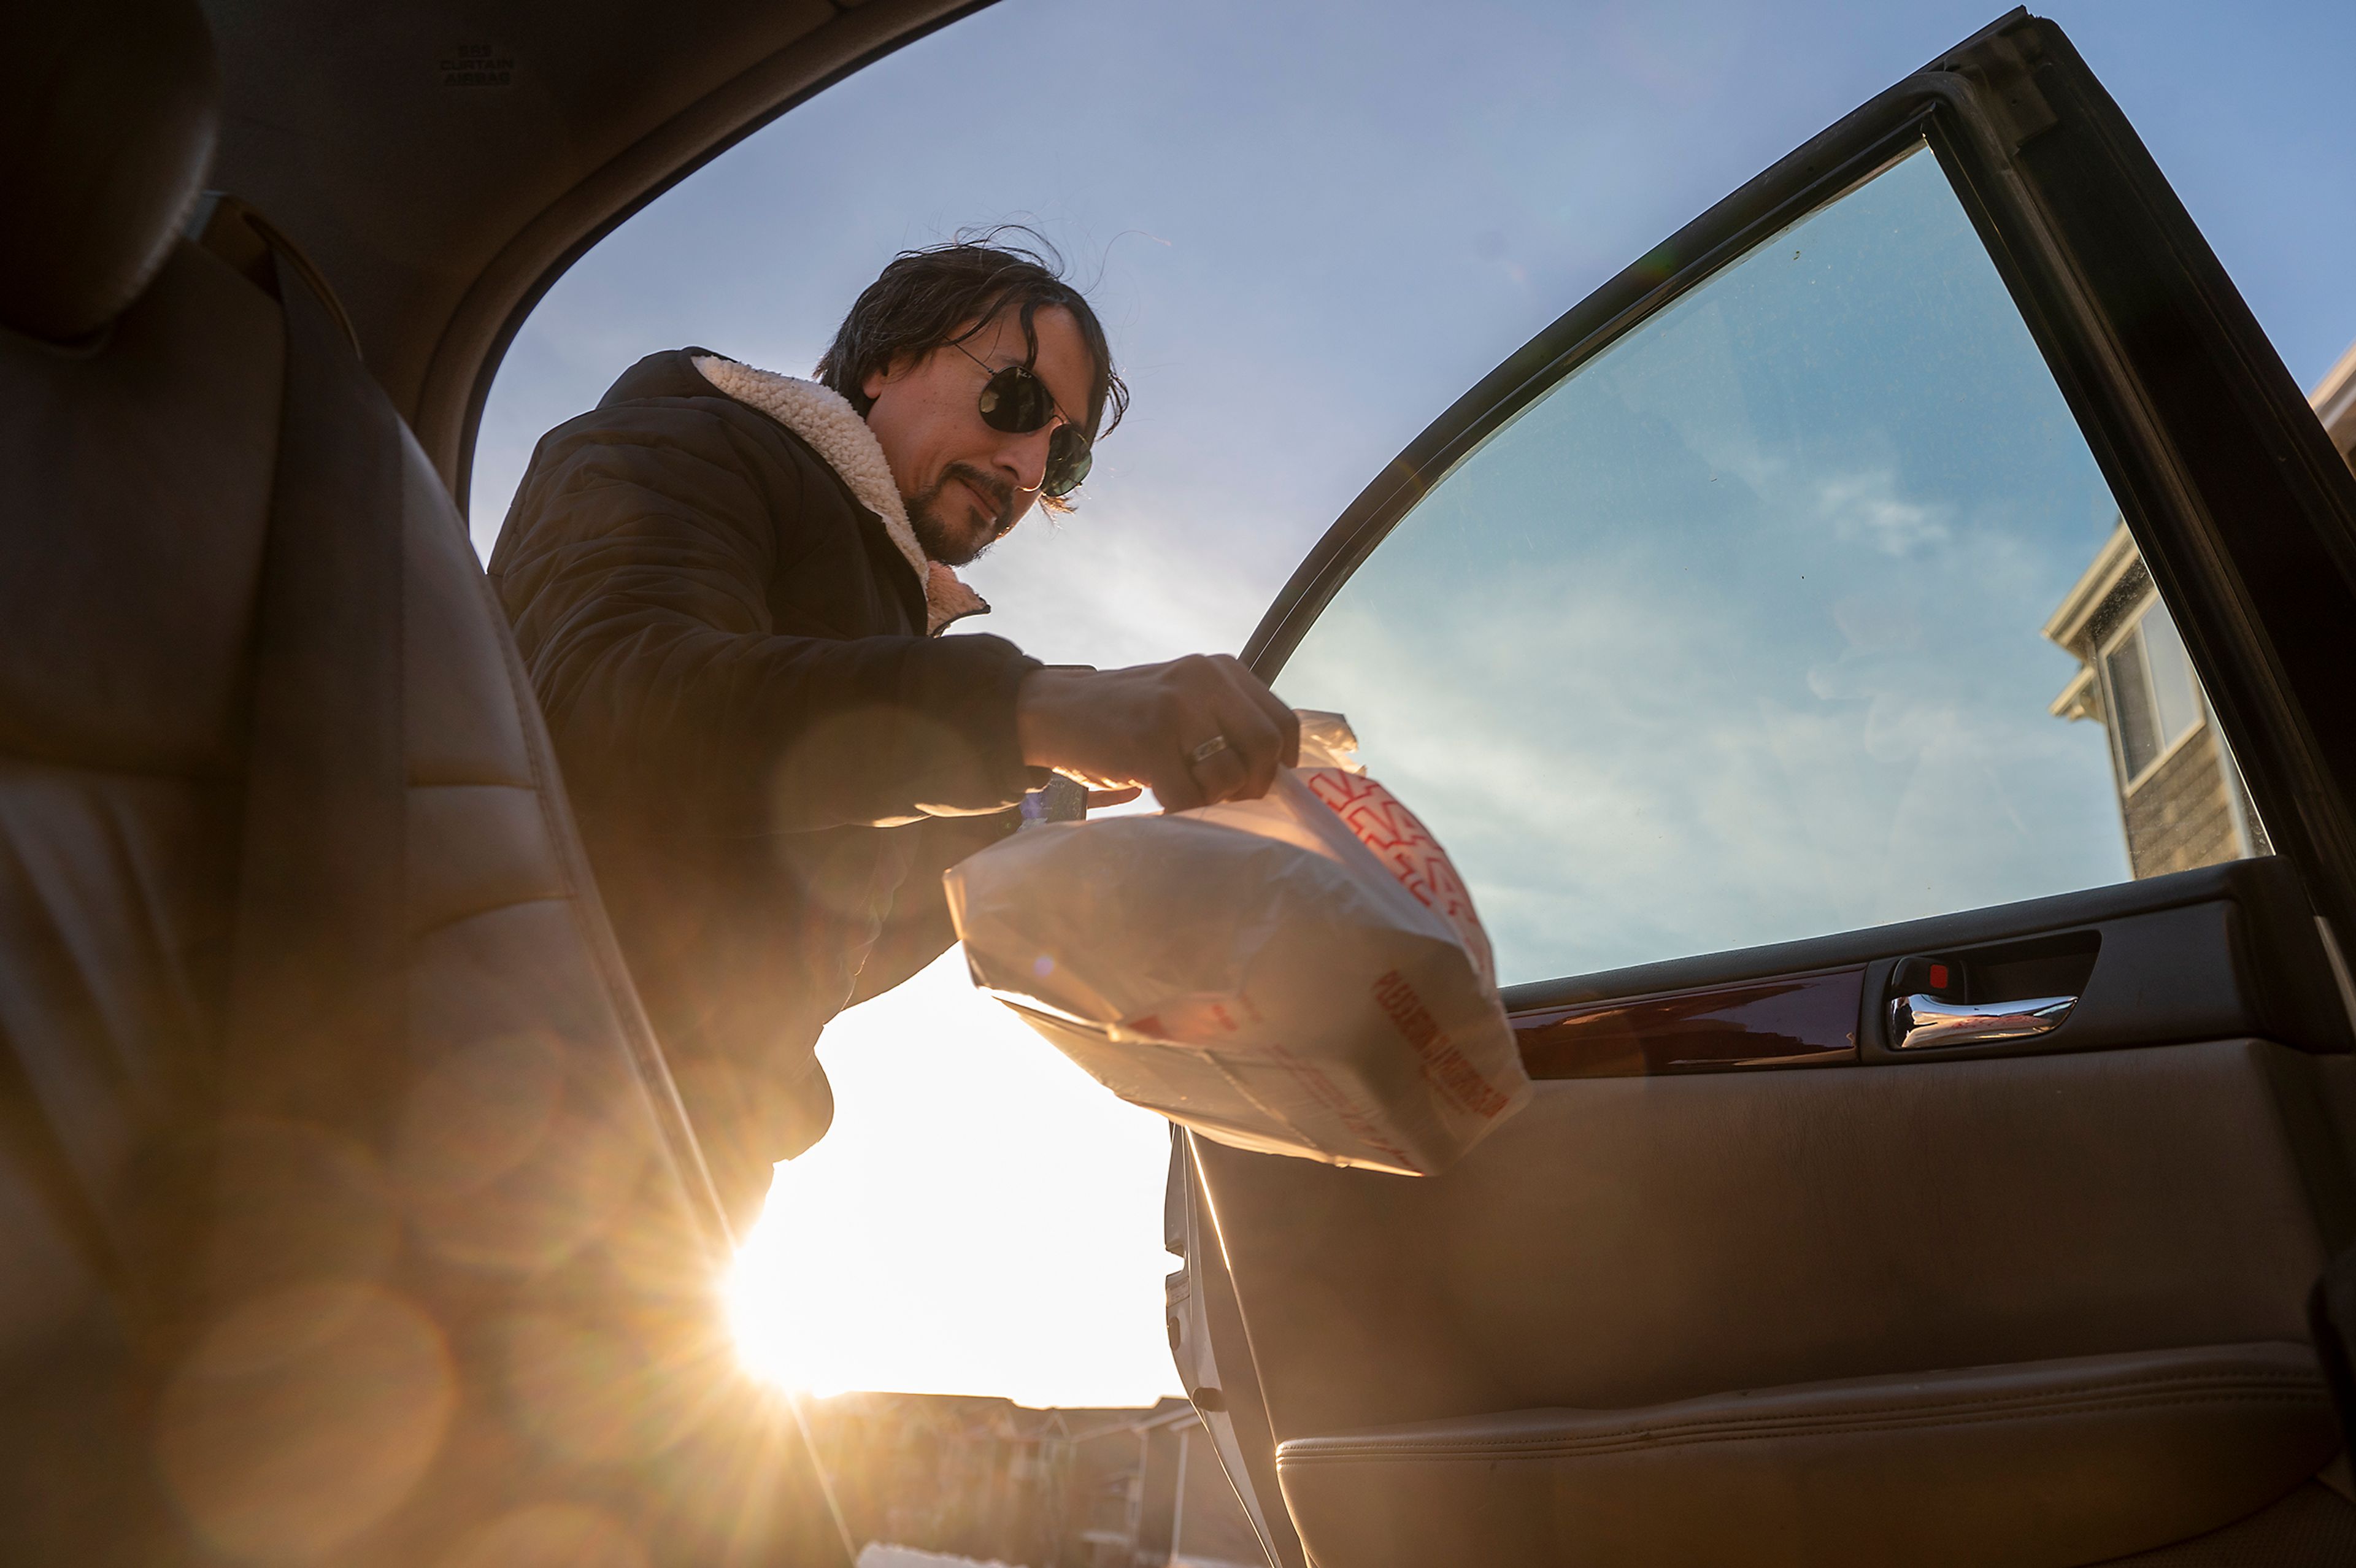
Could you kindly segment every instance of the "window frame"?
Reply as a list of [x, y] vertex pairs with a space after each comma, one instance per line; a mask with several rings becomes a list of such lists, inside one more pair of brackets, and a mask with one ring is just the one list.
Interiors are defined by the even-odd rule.
[[1919, 138], [1929, 141], [2069, 405], [2193, 663], [2209, 723], [2238, 763], [2258, 814], [2319, 912], [2344, 932], [2356, 928], [2356, 692], [2341, 677], [2356, 618], [2356, 480], [2128, 124], [2053, 23], [2016, 11], [1821, 133], [1573, 307], [1455, 401], [1365, 488], [1304, 560], [1245, 645], [1244, 661], [1271, 682], [1341, 586], [1434, 485], [1516, 414], [1638, 325], [1778, 231], [1873, 175]]

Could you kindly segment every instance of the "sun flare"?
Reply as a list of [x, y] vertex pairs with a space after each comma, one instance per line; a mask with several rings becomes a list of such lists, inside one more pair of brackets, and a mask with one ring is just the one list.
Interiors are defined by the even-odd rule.
[[827, 1323], [826, 1302], [812, 1296], [819, 1283], [795, 1268], [788, 1242], [789, 1221], [770, 1221], [785, 1212], [777, 1189], [793, 1186], [782, 1165], [767, 1207], [741, 1247], [725, 1283], [724, 1299], [738, 1355], [746, 1369], [763, 1381], [787, 1392], [824, 1399], [857, 1385], [860, 1346], [846, 1347], [836, 1334], [839, 1325]]

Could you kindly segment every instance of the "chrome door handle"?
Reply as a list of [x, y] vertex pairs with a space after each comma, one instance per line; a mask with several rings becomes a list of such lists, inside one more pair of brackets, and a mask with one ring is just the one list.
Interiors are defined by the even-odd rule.
[[2069, 996], [1973, 1004], [1948, 1002], [1929, 995], [1916, 994], [1897, 997], [1890, 1003], [1890, 1040], [1894, 1050], [1985, 1043], [2035, 1036], [2051, 1032], [2065, 1021], [2080, 998]]

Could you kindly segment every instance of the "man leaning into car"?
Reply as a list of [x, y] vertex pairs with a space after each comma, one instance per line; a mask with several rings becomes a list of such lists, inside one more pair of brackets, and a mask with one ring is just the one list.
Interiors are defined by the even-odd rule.
[[655, 353], [626, 370], [596, 407], [542, 438], [508, 517], [489, 568], [545, 713], [610, 918], [732, 1215], [741, 1226], [758, 1210], [773, 1163], [807, 1149], [831, 1121], [832, 1096], [812, 1049], [833, 1014], [913, 975], [953, 940], [939, 880], [943, 869], [1012, 828], [1015, 805], [1057, 771], [1103, 792], [1151, 787], [1166, 809], [1262, 795], [1298, 749], [1294, 719], [1258, 679], [1225, 655], [1108, 671], [1044, 667], [1000, 637], [939, 633], [988, 607], [955, 576], [1036, 505], [1062, 510], [1088, 470], [1093, 442], [1127, 404], [1102, 328], [1088, 304], [1035, 253], [986, 241], [903, 253], [858, 299], [809, 381], [757, 369], [697, 347]]

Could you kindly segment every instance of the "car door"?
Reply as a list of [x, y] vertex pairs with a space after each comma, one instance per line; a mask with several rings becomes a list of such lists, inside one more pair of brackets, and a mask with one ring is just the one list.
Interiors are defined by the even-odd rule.
[[2356, 1237], [2348, 933], [2356, 916], [2356, 720], [2346, 675], [2356, 641], [2356, 483], [2146, 152], [2058, 27], [2018, 11], [1824, 132], [1575, 308], [1457, 402], [1366, 489], [1294, 575], [1247, 652], [1289, 702], [1348, 714], [1371, 770], [1416, 807], [1455, 857], [1487, 923], [1537, 1097], [1452, 1170], [1413, 1179], [1179, 1140], [1168, 1215], [1173, 1350], [1273, 1561], [1290, 1565], [2169, 1562], [2345, 1560], [2356, 1516], [2303, 1305], [2320, 1270]]

